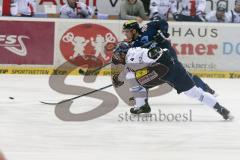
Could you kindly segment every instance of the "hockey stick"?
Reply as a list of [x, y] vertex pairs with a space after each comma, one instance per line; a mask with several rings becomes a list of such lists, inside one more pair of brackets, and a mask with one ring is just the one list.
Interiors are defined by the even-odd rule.
[[110, 87], [114, 85], [113, 84], [109, 84], [111, 85], [108, 85], [104, 87], [100, 88], [96, 90], [94, 90], [90, 92], [77, 96], [67, 99], [63, 100], [59, 102], [48, 102], [40, 101], [41, 103], [49, 105], [55, 105], [70, 101], [74, 100], [81, 97], [86, 96], [93, 93], [97, 92]]
[[81, 69], [79, 69], [79, 72], [80, 74], [91, 75], [95, 73], [105, 67], [112, 63], [113, 62], [110, 62], [106, 64], [102, 66], [101, 66], [96, 69], [92, 71], [87, 72], [86, 70], [86, 72]]

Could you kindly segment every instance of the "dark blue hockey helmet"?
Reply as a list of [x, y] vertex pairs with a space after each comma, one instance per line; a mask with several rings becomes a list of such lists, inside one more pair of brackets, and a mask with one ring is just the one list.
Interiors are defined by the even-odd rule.
[[113, 53], [112, 60], [113, 64], [125, 64], [125, 57], [127, 53], [130, 48], [130, 46], [127, 42], [121, 41], [123, 42], [119, 42], [113, 51]]
[[113, 52], [115, 54], [123, 53], [126, 54], [128, 51], [130, 47], [130, 46], [127, 42], [123, 41], [121, 43], [120, 41], [114, 49]]

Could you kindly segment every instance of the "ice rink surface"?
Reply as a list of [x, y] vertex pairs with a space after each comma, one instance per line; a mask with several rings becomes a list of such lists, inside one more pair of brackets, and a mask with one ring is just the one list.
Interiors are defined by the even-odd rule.
[[[178, 113], [182, 114], [192, 112], [192, 121], [185, 122], [153, 121], [121, 121], [119, 115], [129, 111], [129, 107], [121, 101], [116, 109], [109, 113], [99, 118], [90, 121], [80, 122], [71, 122], [63, 121], [57, 118], [54, 111], [55, 106], [41, 104], [39, 100], [50, 101], [59, 101], [63, 99], [75, 96], [76, 95], [65, 95], [52, 90], [48, 85], [49, 76], [13, 75], [1, 75], [0, 82], [0, 148], [5, 154], [8, 160], [117, 160], [220, 160], [239, 160], [240, 156], [240, 102], [239, 98], [240, 92], [240, 79], [204, 79], [211, 87], [215, 89], [219, 96], [217, 97], [222, 104], [231, 111], [235, 118], [232, 122], [223, 121], [221, 117], [213, 110], [194, 101], [183, 95], [177, 95], [175, 91], [163, 96], [150, 98], [149, 102], [152, 108], [152, 112], [156, 113], [160, 110], [165, 113]], [[93, 109], [100, 102], [94, 99], [84, 97], [75, 100], [71, 108], [72, 113], [81, 113]], [[87, 85], [98, 89], [110, 83], [110, 77], [99, 77], [95, 83]], [[67, 78], [66, 83], [76, 85], [83, 85], [80, 76], [72, 76]], [[112, 87], [105, 90], [116, 94]], [[15, 98], [9, 99], [10, 96]]]

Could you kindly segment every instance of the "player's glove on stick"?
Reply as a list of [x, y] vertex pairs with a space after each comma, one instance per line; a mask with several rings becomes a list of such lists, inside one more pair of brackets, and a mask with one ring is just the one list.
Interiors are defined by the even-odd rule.
[[117, 88], [124, 84], [124, 82], [118, 80], [118, 78], [119, 74], [114, 74], [116, 75], [113, 75], [112, 79], [114, 87]]
[[154, 41], [158, 43], [162, 43], [166, 40], [167, 40], [170, 35], [168, 34], [170, 33], [165, 33], [165, 34], [161, 31], [159, 29], [158, 33], [154, 36]]

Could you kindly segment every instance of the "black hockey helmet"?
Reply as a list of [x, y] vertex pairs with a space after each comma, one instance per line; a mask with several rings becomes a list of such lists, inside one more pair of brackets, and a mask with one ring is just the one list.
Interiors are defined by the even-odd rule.
[[126, 22], [123, 24], [123, 30], [128, 29], [135, 29], [139, 32], [141, 32], [140, 26], [139, 25], [137, 21], [133, 20], [130, 20]]

